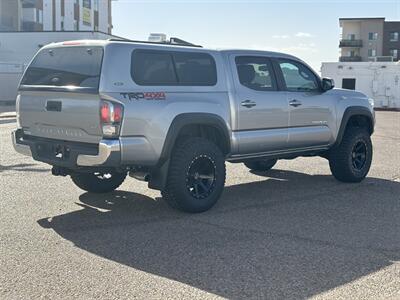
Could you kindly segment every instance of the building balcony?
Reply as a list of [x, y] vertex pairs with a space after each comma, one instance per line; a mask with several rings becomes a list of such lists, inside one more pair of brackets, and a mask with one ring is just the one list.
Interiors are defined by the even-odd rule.
[[22, 24], [22, 31], [43, 31], [43, 25], [39, 23], [30, 21], [23, 21]]
[[341, 56], [339, 59], [340, 62], [361, 62], [362, 60], [361, 56]]
[[394, 57], [392, 56], [377, 56], [373, 57], [368, 57], [368, 61], [377, 62], [392, 62], [394, 61]]
[[363, 44], [362, 40], [351, 40], [341, 39], [340, 42], [339, 47], [356, 47], [358, 48], [363, 46]]

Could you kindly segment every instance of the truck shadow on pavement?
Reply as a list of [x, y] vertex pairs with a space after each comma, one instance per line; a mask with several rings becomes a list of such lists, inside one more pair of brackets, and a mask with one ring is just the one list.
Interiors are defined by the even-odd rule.
[[33, 168], [34, 166], [38, 166], [38, 164], [34, 163], [18, 163], [20, 164], [8, 165], [1, 165], [0, 163], [0, 172], [16, 171], [27, 172], [37, 172], [48, 173], [50, 169], [46, 168], [47, 169], [39, 168]]
[[345, 184], [335, 181], [332, 176], [313, 176], [290, 171], [270, 170], [261, 181], [227, 186], [219, 203], [209, 212], [196, 215], [183, 214], [170, 209], [161, 198], [154, 199], [133, 192], [119, 191], [103, 195], [85, 193], [80, 196], [80, 210], [37, 221], [43, 228], [50, 228], [79, 248], [108, 259], [142, 271], [180, 282], [217, 295], [229, 298], [304, 298], [314, 296], [358, 279], [391, 265], [393, 261], [400, 259], [400, 186], [398, 182], [369, 177], [361, 184]]

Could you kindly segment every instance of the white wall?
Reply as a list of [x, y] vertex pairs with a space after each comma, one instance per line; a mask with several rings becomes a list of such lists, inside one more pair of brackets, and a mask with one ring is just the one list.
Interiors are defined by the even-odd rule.
[[355, 39], [361, 39], [361, 22], [357, 21], [342, 21], [341, 27], [342, 25], [342, 39], [349, 39], [348, 34], [356, 34]]
[[43, 30], [45, 31], [49, 31], [53, 30], [52, 10], [52, 0], [43, 0]]
[[108, 13], [109, 15], [108, 8], [108, 1], [104, 0], [99, 0], [99, 26], [98, 30], [103, 32], [108, 33], [109, 32], [108, 23]]
[[[60, 31], [61, 29], [61, 7], [56, 0], [55, 13], [55, 29], [56, 31]], [[51, 16], [46, 16], [46, 18], [51, 18]]]
[[400, 108], [400, 63], [386, 62], [364, 62], [342, 63], [333, 62], [335, 63], [323, 63], [322, 65], [321, 72], [323, 77], [329, 77], [335, 80], [336, 87], [341, 88], [343, 78], [356, 78], [356, 89], [364, 93], [375, 101], [375, 106], [377, 107]]
[[74, 2], [72, 1], [65, 1], [65, 7], [64, 26], [64, 30], [69, 31], [73, 31], [74, 29]]
[[23, 70], [23, 66], [20, 64], [4, 63], [0, 63], [0, 101], [10, 101], [15, 100], [17, 87], [21, 78]]

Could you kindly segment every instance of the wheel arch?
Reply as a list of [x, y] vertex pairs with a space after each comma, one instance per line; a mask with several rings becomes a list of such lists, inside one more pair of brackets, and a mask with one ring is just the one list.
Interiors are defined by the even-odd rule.
[[369, 134], [372, 135], [374, 131], [374, 117], [372, 112], [368, 108], [360, 106], [356, 106], [354, 107], [348, 107], [345, 111], [342, 118], [337, 137], [335, 144], [336, 145], [340, 144], [343, 138], [344, 134], [346, 130], [349, 126], [362, 127], [367, 127]]
[[[212, 128], [216, 130], [216, 134], [222, 139], [216, 143], [224, 154], [224, 155], [228, 155], [231, 149], [229, 131], [223, 118], [215, 114], [209, 113], [185, 113], [179, 115], [174, 118], [168, 131], [160, 157], [160, 161], [163, 162], [169, 158], [175, 144], [179, 137], [186, 134], [189, 135], [194, 130]], [[196, 132], [195, 135], [202, 134], [207, 138], [207, 134], [212, 134], [209, 132]]]
[[[154, 189], [161, 190], [165, 187], [169, 166], [169, 159], [175, 145], [178, 140], [182, 135], [206, 137], [215, 143], [227, 158], [231, 150], [231, 142], [228, 127], [223, 118], [218, 115], [210, 113], [184, 113], [176, 116], [173, 120], [168, 130], [159, 160], [153, 172], [149, 183], [149, 187]], [[214, 140], [209, 136], [206, 134], [210, 134], [214, 135]], [[206, 129], [215, 129], [211, 131]]]

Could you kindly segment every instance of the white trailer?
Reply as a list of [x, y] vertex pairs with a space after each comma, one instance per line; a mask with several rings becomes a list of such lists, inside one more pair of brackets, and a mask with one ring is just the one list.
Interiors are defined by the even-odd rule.
[[321, 73], [323, 77], [329, 77], [334, 79], [336, 87], [359, 90], [375, 100], [375, 107], [380, 108], [389, 108], [400, 109], [400, 62], [327, 62], [322, 64]]

